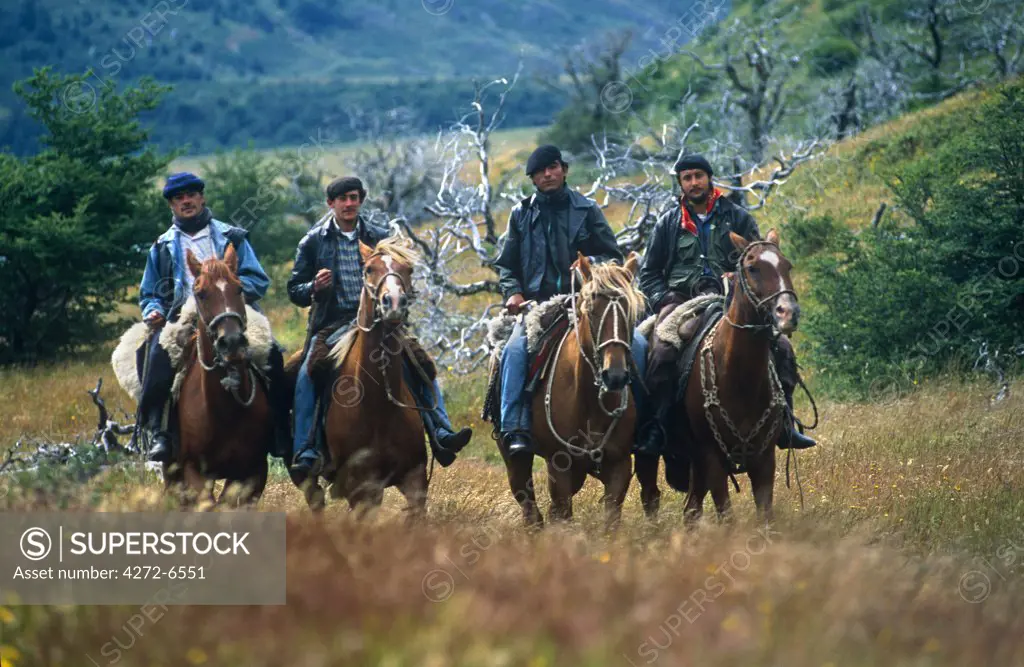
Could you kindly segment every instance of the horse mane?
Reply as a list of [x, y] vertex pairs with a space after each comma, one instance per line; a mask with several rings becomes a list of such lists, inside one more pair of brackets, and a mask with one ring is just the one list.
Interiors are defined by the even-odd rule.
[[591, 265], [591, 279], [582, 288], [580, 294], [585, 298], [596, 292], [603, 292], [607, 291], [619, 293], [624, 296], [626, 304], [626, 311], [631, 324], [635, 323], [646, 310], [646, 300], [642, 292], [635, 287], [628, 271], [623, 267], [612, 262]]
[[388, 255], [397, 261], [410, 267], [415, 267], [420, 260], [418, 253], [409, 245], [409, 240], [403, 235], [399, 233], [388, 237], [377, 242], [371, 255], [370, 258], [381, 256]]

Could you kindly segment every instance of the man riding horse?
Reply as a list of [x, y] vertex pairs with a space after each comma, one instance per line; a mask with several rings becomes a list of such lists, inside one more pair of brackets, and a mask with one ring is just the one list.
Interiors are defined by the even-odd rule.
[[[640, 286], [660, 323], [678, 307], [693, 298], [707, 294], [723, 294], [722, 274], [734, 270], [738, 255], [728, 233], [733, 232], [750, 241], [760, 240], [759, 228], [751, 214], [723, 196], [712, 184], [713, 169], [702, 155], [691, 154], [682, 156], [673, 169], [682, 191], [680, 201], [659, 218], [648, 243], [640, 276]], [[663, 452], [669, 430], [670, 412], [675, 404], [678, 375], [677, 363], [679, 352], [696, 333], [700, 319], [696, 317], [687, 321], [680, 332], [681, 343], [679, 347], [657, 338], [652, 342], [646, 381], [652, 402], [647, 423], [642, 426], [638, 451], [654, 455]], [[774, 360], [789, 408], [789, 427], [783, 431], [777, 444], [779, 448], [803, 449], [816, 445], [815, 441], [799, 432], [792, 419], [792, 395], [798, 380], [795, 353], [786, 335], [780, 335], [774, 350]]]
[[[258, 301], [266, 294], [270, 281], [247, 239], [248, 231], [213, 218], [211, 210], [206, 206], [204, 181], [192, 173], [180, 172], [170, 175], [162, 192], [172, 212], [172, 225], [151, 246], [140, 288], [140, 306], [143, 319], [152, 331], [148, 355], [148, 369], [143, 379], [139, 409], [144, 427], [150, 434], [151, 446], [147, 459], [153, 462], [169, 462], [172, 456], [168, 433], [162, 429], [163, 411], [169, 397], [174, 377], [169, 354], [158, 343], [160, 333], [167, 322], [176, 322], [182, 307], [191, 295], [195, 278], [184, 261], [189, 248], [200, 262], [213, 257], [223, 260], [228, 244], [234, 246], [238, 263], [238, 272], [246, 304], [259, 311]], [[269, 388], [275, 416], [276, 456], [282, 456], [290, 449], [289, 397], [285, 380], [282, 350], [274, 343], [269, 354]]]
[[[328, 184], [325, 197], [330, 211], [324, 220], [312, 227], [299, 244], [293, 268], [287, 285], [290, 301], [301, 307], [315, 306], [310, 313], [307, 340], [312, 341], [314, 336], [326, 328], [349, 328], [357, 318], [363, 282], [363, 261], [359, 248], [360, 242], [372, 247], [389, 235], [387, 230], [368, 221], [359, 211], [368, 194], [357, 177], [341, 177]], [[450, 465], [459, 451], [469, 442], [473, 431], [467, 427], [455, 433], [446, 410], [441, 389], [435, 378], [432, 387], [405, 363], [404, 374], [421, 412], [435, 458], [444, 466]], [[315, 440], [315, 409], [318, 390], [308, 368], [315, 346], [308, 342], [297, 377], [294, 396], [293, 477], [298, 480], [305, 479], [319, 465], [320, 455]], [[436, 397], [437, 407], [432, 412], [429, 408]]]
[[[557, 146], [545, 145], [537, 148], [527, 160], [526, 171], [536, 188], [536, 193], [517, 204], [510, 213], [505, 244], [495, 264], [499, 269], [500, 285], [507, 312], [517, 315], [528, 301], [539, 303], [561, 294], [568, 294], [573, 286], [570, 267], [580, 252], [594, 263], [610, 261], [622, 265], [624, 258], [611, 228], [597, 203], [565, 185], [569, 167]], [[528, 371], [527, 339], [523, 322], [519, 319], [502, 353], [500, 423], [502, 436], [510, 456], [534, 453], [530, 432], [532, 421], [529, 398], [525, 395]], [[641, 373], [646, 364], [647, 342], [639, 332], [634, 332], [633, 359]], [[645, 403], [637, 382], [633, 386], [638, 409]]]

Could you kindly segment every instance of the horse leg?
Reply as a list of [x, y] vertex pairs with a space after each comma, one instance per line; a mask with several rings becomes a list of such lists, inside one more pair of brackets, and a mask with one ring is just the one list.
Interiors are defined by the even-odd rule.
[[650, 520], [654, 520], [659, 512], [661, 495], [657, 478], [660, 458], [656, 456], [635, 454], [635, 473], [641, 488], [640, 492], [642, 504], [646, 517]]
[[408, 472], [407, 472], [398, 485], [400, 491], [407, 501], [408, 517], [408, 524], [416, 523], [423, 519], [426, 513], [427, 488], [426, 465], [421, 463]]
[[524, 455], [513, 458], [505, 456], [502, 451], [505, 460], [510, 488], [514, 498], [522, 510], [525, 525], [530, 528], [543, 528], [543, 520], [537, 505], [532, 474], [533, 455]]
[[702, 458], [693, 461], [690, 470], [691, 474], [690, 487], [684, 510], [684, 524], [687, 529], [692, 529], [701, 518], [703, 511], [703, 504], [708, 491], [707, 468], [707, 461]]
[[728, 488], [729, 479], [725, 470], [718, 461], [708, 461], [706, 464], [708, 486], [720, 521], [731, 522], [732, 517], [731, 506], [731, 501]]
[[776, 465], [774, 444], [756, 465], [751, 467], [748, 475], [750, 480], [759, 522], [769, 523], [773, 522], [773, 498], [775, 471]]
[[548, 460], [547, 465], [548, 488], [551, 501], [548, 516], [550, 522], [567, 522], [572, 520], [572, 483], [571, 474], [572, 466], [571, 461], [567, 466], [563, 467], [554, 462], [561, 457], [553, 457], [554, 460]]
[[621, 460], [605, 468], [602, 474], [605, 492], [603, 500], [605, 509], [606, 521], [606, 532], [616, 531], [620, 522], [622, 505], [626, 497], [633, 473], [632, 466], [632, 459], [627, 455]]

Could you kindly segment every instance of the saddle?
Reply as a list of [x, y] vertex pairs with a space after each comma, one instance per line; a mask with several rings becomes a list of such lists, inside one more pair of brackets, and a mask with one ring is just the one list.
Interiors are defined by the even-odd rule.
[[[525, 390], [531, 394], [545, 377], [545, 370], [559, 341], [573, 323], [573, 316], [570, 307], [574, 295], [557, 295], [539, 304], [523, 317], [527, 341], [528, 367]], [[487, 322], [486, 346], [490, 351], [490, 362], [487, 387], [481, 418], [492, 423], [499, 430], [501, 388], [500, 383], [500, 372], [502, 353], [512, 333], [517, 317], [504, 313]]]
[[[152, 335], [146, 322], [139, 322], [132, 325], [121, 337], [111, 356], [112, 369], [122, 389], [138, 403], [141, 399], [143, 370], [145, 361], [145, 347]], [[185, 374], [189, 365], [184, 357], [185, 348], [195, 335], [198, 318], [194, 297], [190, 296], [182, 308], [176, 321], [166, 323], [154, 343], [160, 345], [167, 353], [174, 371], [174, 379], [171, 392], [171, 402], [176, 403]], [[270, 324], [266, 316], [246, 304], [246, 330], [251, 358], [250, 363], [264, 382], [269, 365], [269, 354], [276, 343], [273, 337]]]

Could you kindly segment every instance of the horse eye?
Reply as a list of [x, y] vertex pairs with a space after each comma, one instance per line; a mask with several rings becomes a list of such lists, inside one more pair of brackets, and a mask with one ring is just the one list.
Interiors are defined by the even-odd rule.
[[197, 298], [200, 299], [205, 299], [207, 295], [205, 290], [200, 290], [195, 293]]

